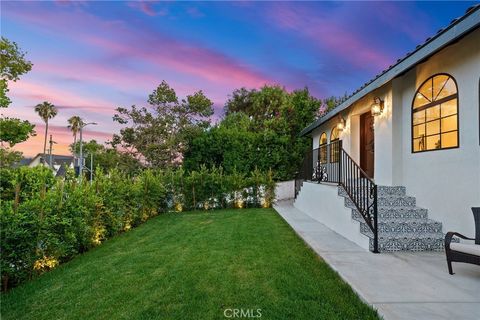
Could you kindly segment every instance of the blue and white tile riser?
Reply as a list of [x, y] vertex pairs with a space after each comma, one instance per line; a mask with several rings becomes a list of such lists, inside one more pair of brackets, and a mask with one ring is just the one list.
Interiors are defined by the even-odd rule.
[[[378, 212], [379, 244], [379, 252], [385, 252], [408, 251], [442, 251], [444, 248], [444, 235], [442, 231], [442, 223], [429, 219], [427, 210], [416, 206], [416, 201], [415, 197], [407, 196], [405, 187], [399, 186], [392, 187], [386, 186], [378, 186], [377, 190], [378, 198], [377, 208]], [[356, 208], [353, 202], [348, 196], [343, 187], [339, 187], [338, 194], [345, 198], [345, 207], [352, 209], [352, 218], [360, 223], [360, 232], [370, 238], [370, 249], [373, 249], [373, 234]], [[354, 196], [362, 199], [363, 195], [355, 193]]]

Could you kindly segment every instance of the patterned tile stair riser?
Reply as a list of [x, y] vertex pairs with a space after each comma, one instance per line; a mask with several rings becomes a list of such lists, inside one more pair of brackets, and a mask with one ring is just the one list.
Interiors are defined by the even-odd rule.
[[[379, 220], [394, 219], [414, 219], [418, 221], [421, 220], [425, 221], [428, 217], [428, 213], [426, 209], [417, 207], [405, 208], [407, 207], [378, 207], [378, 216]], [[352, 209], [352, 218], [360, 222], [364, 221], [362, 216], [360, 214], [357, 209]]]
[[[377, 186], [377, 197], [379, 248], [380, 252], [411, 251], [439, 251], [443, 250], [443, 242], [444, 236], [442, 232], [442, 223], [429, 219], [427, 209], [417, 207], [415, 197], [407, 196], [405, 187], [399, 186], [392, 187], [386, 186]], [[347, 193], [341, 186], [337, 194], [345, 198], [345, 207], [352, 209], [352, 218], [360, 223], [360, 232], [370, 238], [370, 248], [373, 249], [373, 234]], [[360, 188], [352, 188], [350, 191], [357, 201], [370, 204], [372, 200], [362, 192]]]

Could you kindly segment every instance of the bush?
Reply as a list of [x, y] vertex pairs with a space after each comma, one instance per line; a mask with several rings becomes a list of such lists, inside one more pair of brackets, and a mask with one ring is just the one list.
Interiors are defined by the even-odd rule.
[[307, 89], [289, 92], [278, 86], [265, 86], [258, 90], [247, 90], [243, 88], [234, 91], [225, 106], [225, 116], [214, 126], [193, 137], [189, 142], [183, 158], [183, 165], [186, 170], [200, 170], [200, 166], [204, 164], [209, 168], [221, 165], [227, 174], [232, 174], [234, 169], [247, 175], [257, 167], [261, 170], [273, 169], [275, 174], [274, 179], [280, 181], [292, 179], [300, 166], [305, 153], [311, 148], [311, 138], [297, 136], [299, 132], [313, 121], [322, 102], [312, 97]]
[[256, 169], [249, 175], [236, 172], [226, 175], [221, 168], [208, 169], [203, 165], [199, 170], [187, 173], [181, 169], [168, 171], [146, 170], [132, 177], [121, 171], [113, 170], [105, 173], [97, 169], [93, 183], [85, 180], [80, 184], [70, 171], [65, 179], [55, 179], [47, 168], [23, 168], [2, 170], [1, 207], [0, 219], [2, 260], [1, 265], [2, 289], [5, 290], [46, 271], [101, 243], [105, 240], [121, 232], [126, 231], [163, 212], [191, 210], [206, 210], [223, 208], [262, 207], [269, 207], [274, 199], [274, 184], [271, 172], [262, 172]]

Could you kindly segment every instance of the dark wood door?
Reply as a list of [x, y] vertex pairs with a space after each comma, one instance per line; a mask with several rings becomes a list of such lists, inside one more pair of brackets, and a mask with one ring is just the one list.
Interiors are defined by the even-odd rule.
[[360, 166], [366, 173], [370, 178], [374, 178], [374, 118], [369, 111], [360, 116]]

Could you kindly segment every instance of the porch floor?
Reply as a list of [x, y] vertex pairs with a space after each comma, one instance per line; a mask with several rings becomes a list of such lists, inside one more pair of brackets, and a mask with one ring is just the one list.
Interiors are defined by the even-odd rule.
[[374, 254], [363, 249], [354, 243], [341, 236], [293, 206], [292, 202], [283, 201], [277, 203], [274, 208], [305, 242], [339, 274], [357, 293], [362, 299], [373, 306], [386, 319], [464, 319], [477, 319], [480, 312], [480, 266], [460, 263], [453, 263], [454, 275], [449, 275], [444, 252], [410, 252]]

